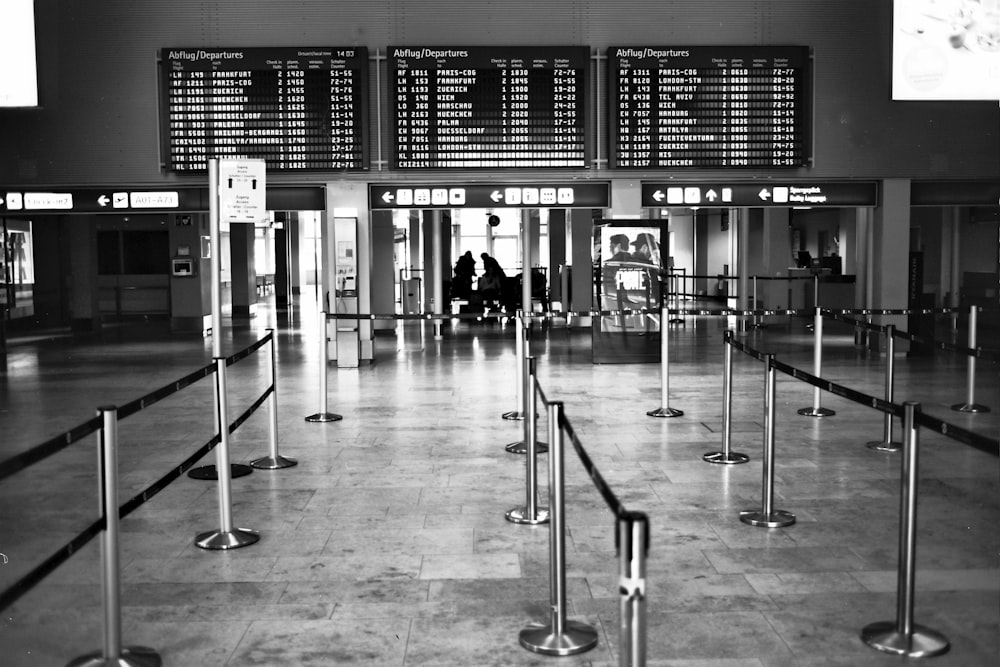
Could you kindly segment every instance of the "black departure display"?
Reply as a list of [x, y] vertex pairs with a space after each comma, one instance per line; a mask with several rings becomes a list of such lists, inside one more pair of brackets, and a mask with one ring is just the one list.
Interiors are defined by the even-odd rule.
[[254, 48], [211, 48], [166, 48], [161, 50], [163, 112], [161, 127], [166, 169], [175, 172], [206, 171], [208, 158], [263, 159], [269, 171], [340, 170], [368, 169], [367, 122], [368, 52], [364, 47]]
[[590, 166], [589, 125], [587, 110], [590, 58], [589, 47], [388, 47], [389, 103], [394, 149], [392, 164], [395, 169], [585, 168]]
[[809, 126], [808, 91], [811, 67], [808, 47], [616, 47], [608, 50], [613, 149], [611, 166], [619, 168], [753, 168], [798, 168], [809, 164]]

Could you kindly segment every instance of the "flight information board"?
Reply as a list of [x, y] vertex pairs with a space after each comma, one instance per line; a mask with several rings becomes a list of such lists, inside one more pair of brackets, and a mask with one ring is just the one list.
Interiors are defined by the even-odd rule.
[[588, 47], [388, 47], [389, 104], [394, 150], [392, 165], [395, 169], [500, 168], [585, 168], [590, 166], [589, 121], [588, 107], [590, 54]]
[[624, 168], [795, 168], [808, 165], [810, 156], [810, 111], [808, 107], [811, 66], [808, 47], [615, 47], [608, 50], [613, 151], [611, 167]]
[[368, 54], [365, 47], [255, 48], [211, 48], [165, 48], [161, 50], [163, 114], [160, 122], [165, 169], [177, 172], [206, 171], [208, 158], [263, 159], [269, 171], [358, 170], [368, 169], [367, 122]]

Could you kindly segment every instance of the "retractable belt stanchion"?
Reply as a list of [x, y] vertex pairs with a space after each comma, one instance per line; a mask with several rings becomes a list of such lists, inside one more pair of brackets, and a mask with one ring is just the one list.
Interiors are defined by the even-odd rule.
[[646, 640], [647, 636], [646, 619], [646, 562], [649, 540], [649, 522], [646, 514], [639, 512], [626, 512], [617, 520], [617, 539], [620, 557], [619, 580], [620, 609], [619, 650], [619, 667], [640, 667], [646, 664]]
[[[750, 309], [756, 312], [758, 304], [758, 278], [755, 274], [753, 277], [753, 302]], [[766, 326], [759, 320], [759, 316], [755, 313], [752, 317], [752, 322], [751, 326], [754, 328], [765, 328]]]
[[917, 494], [918, 468], [918, 432], [914, 417], [920, 408], [919, 403], [907, 402], [904, 406], [904, 441], [902, 461], [898, 576], [897, 581], [897, 616], [895, 621], [878, 622], [870, 624], [862, 630], [861, 639], [870, 646], [878, 650], [912, 658], [928, 657], [943, 654], [949, 650], [950, 644], [945, 636], [931, 629], [915, 624], [913, 620], [914, 601]]
[[[885, 382], [885, 401], [891, 404], [894, 399], [894, 349], [895, 325], [886, 325], [886, 359]], [[891, 452], [900, 451], [901, 443], [893, 440], [893, 415], [885, 412], [884, 419], [884, 431], [883, 440], [867, 442], [867, 447], [874, 450]]]
[[522, 410], [525, 417], [523, 427], [523, 440], [508, 444], [505, 448], [507, 452], [518, 454], [529, 454], [533, 446], [536, 453], [543, 453], [549, 451], [546, 443], [537, 441], [537, 416], [535, 382], [535, 359], [529, 356], [524, 358], [522, 363], [523, 369], [522, 375], [523, 379], [522, 394]]
[[69, 667], [159, 667], [162, 663], [161, 657], [151, 648], [141, 647], [121, 647], [121, 618], [119, 540], [117, 409], [112, 406], [98, 408], [98, 413], [103, 419], [103, 429], [97, 433], [99, 454], [98, 459], [98, 476], [101, 481], [100, 511], [105, 523], [101, 545], [103, 612], [103, 650], [77, 658], [69, 663]]
[[549, 478], [550, 516], [550, 624], [532, 623], [520, 631], [519, 640], [522, 647], [540, 654], [566, 656], [581, 653], [591, 649], [597, 645], [599, 635], [591, 625], [567, 619], [565, 543], [565, 504], [562, 413], [564, 405], [560, 402], [553, 402], [548, 405], [548, 425], [550, 445]]
[[268, 329], [271, 340], [270, 344], [269, 383], [271, 394], [269, 400], [269, 455], [251, 461], [250, 465], [255, 468], [272, 470], [290, 467], [297, 465], [297, 460], [282, 456], [278, 453], [278, 421], [276, 371], [276, 333], [274, 329]]
[[225, 550], [242, 547], [255, 543], [259, 540], [259, 534], [255, 531], [243, 528], [233, 528], [232, 521], [231, 477], [229, 470], [229, 422], [226, 395], [226, 359], [220, 357], [215, 359], [216, 365], [217, 424], [219, 429], [220, 441], [216, 449], [218, 477], [218, 495], [221, 527], [217, 530], [204, 532], [196, 536], [195, 542], [198, 547], [210, 550]]
[[508, 451], [521, 454], [520, 450], [510, 449], [516, 445], [523, 445], [526, 456], [526, 499], [524, 508], [514, 508], [506, 513], [506, 519], [512, 523], [532, 525], [549, 522], [549, 508], [538, 507], [537, 476], [537, 453], [547, 451], [547, 446], [537, 441], [537, 432], [535, 378], [535, 359], [529, 356], [525, 360], [525, 387], [526, 405], [524, 425], [524, 443], [515, 443], [507, 447]]
[[[976, 365], [976, 356], [970, 355], [967, 362], [967, 399], [965, 403], [953, 405], [952, 409], [956, 411], [974, 413], [985, 413], [990, 411], [988, 407], [975, 403], [975, 387]], [[968, 346], [972, 350], [977, 350], [977, 318], [978, 306], [970, 306], [969, 323]]]
[[[818, 305], [815, 309], [814, 322], [814, 369], [813, 374], [817, 377], [821, 377], [822, 367], [822, 349], [823, 323], [822, 310]], [[819, 387], [814, 387], [813, 392], [813, 403], [812, 407], [803, 408], [798, 410], [798, 414], [805, 416], [816, 417], [821, 417], [832, 416], [837, 413], [831, 409], [821, 407], [821, 391]]]
[[746, 510], [740, 512], [740, 520], [744, 523], [759, 527], [785, 527], [794, 524], [796, 519], [794, 514], [773, 508], [774, 466], [774, 428], [775, 414], [776, 372], [773, 366], [773, 354], [766, 354], [764, 358], [766, 373], [765, 398], [765, 423], [763, 453], [762, 494], [762, 506], [760, 510]]
[[320, 351], [320, 390], [319, 412], [306, 417], [305, 420], [311, 422], [325, 422], [338, 421], [344, 419], [341, 415], [329, 412], [327, 408], [328, 392], [328, 366], [329, 362], [328, 351], [327, 312], [323, 309], [320, 313], [319, 335]]
[[723, 411], [722, 418], [723, 446], [721, 451], [708, 452], [702, 457], [705, 461], [718, 464], [738, 464], [748, 462], [749, 456], [745, 454], [731, 451], [731, 416], [732, 394], [732, 345], [733, 331], [727, 330], [724, 334], [723, 397]]
[[664, 305], [661, 309], [660, 333], [661, 341], [661, 407], [646, 412], [647, 416], [667, 418], [683, 416], [683, 411], [669, 407], [669, 330], [667, 326], [668, 308]]
[[524, 407], [524, 392], [523, 361], [527, 354], [526, 338], [527, 336], [527, 328], [522, 318], [522, 312], [518, 311], [515, 318], [515, 332], [516, 336], [515, 345], [515, 352], [517, 360], [515, 372], [516, 372], [516, 389], [517, 409], [503, 413], [501, 417], [505, 420], [520, 420], [524, 418], [523, 405]]

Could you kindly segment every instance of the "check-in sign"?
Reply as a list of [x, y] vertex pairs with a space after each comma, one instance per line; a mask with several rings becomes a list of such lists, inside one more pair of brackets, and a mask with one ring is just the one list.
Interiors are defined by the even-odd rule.
[[219, 212], [221, 221], [233, 223], [254, 223], [267, 218], [265, 177], [266, 173], [266, 164], [264, 160], [238, 160], [220, 159], [218, 167], [219, 171]]

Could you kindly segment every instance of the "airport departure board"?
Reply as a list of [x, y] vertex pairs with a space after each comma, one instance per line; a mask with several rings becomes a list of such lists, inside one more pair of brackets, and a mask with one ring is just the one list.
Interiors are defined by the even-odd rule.
[[810, 57], [808, 47], [790, 46], [760, 47], [700, 46], [692, 47], [613, 47], [608, 52], [612, 132], [612, 168], [723, 168], [782, 169], [808, 166], [810, 155]]
[[389, 106], [394, 150], [391, 167], [398, 169], [589, 168], [591, 156], [588, 107], [590, 54], [589, 47], [388, 47]]
[[264, 159], [268, 170], [290, 172], [316, 170], [360, 170], [368, 168], [367, 127], [368, 52], [364, 47], [213, 48], [165, 48], [161, 50], [163, 114], [161, 124], [165, 169], [176, 172], [206, 171], [208, 158], [237, 158]]

